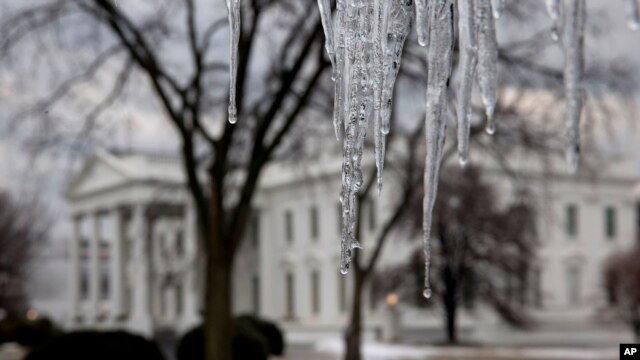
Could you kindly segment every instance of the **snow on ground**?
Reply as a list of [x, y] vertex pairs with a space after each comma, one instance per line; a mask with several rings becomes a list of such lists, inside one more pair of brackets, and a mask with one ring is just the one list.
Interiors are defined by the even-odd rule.
[[[363, 357], [368, 360], [402, 360], [451, 359], [476, 359], [507, 360], [516, 359], [539, 360], [612, 360], [618, 358], [618, 348], [512, 348], [490, 347], [445, 347], [401, 345], [368, 342], [363, 345]], [[337, 358], [344, 352], [344, 345], [341, 339], [318, 341], [314, 347], [316, 351], [333, 355]]]

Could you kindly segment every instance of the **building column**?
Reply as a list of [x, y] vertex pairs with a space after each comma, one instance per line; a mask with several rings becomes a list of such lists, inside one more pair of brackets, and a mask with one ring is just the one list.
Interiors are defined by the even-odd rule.
[[198, 297], [200, 293], [198, 287], [197, 275], [199, 269], [198, 252], [199, 254], [200, 240], [195, 205], [192, 201], [187, 201], [185, 207], [185, 211], [182, 229], [183, 243], [185, 251], [183, 261], [182, 287], [184, 300], [183, 305], [183, 312], [181, 316], [179, 327], [179, 331], [183, 333], [198, 325], [201, 320]]
[[112, 290], [111, 304], [112, 314], [112, 322], [115, 326], [119, 325], [123, 317], [124, 303], [123, 305], [124, 286], [123, 277], [124, 255], [123, 250], [124, 246], [123, 219], [123, 214], [121, 208], [117, 208], [112, 211], [112, 213], [114, 228], [114, 237], [112, 240], [110, 271]]
[[89, 241], [89, 318], [90, 320], [87, 325], [97, 324], [97, 321], [100, 314], [99, 303], [100, 279], [100, 216], [97, 212], [92, 215], [92, 229]]
[[152, 335], [152, 322], [150, 308], [150, 303], [149, 250], [148, 246], [149, 226], [145, 212], [146, 208], [142, 203], [134, 206], [131, 228], [131, 238], [133, 242], [133, 276], [134, 286], [132, 287], [133, 295], [129, 328], [134, 332], [148, 336]]
[[77, 215], [73, 217], [73, 234], [69, 242], [69, 249], [70, 271], [69, 275], [70, 283], [70, 287], [69, 291], [70, 297], [69, 325], [72, 329], [77, 327], [78, 323], [78, 319], [81, 313], [80, 304], [80, 254], [81, 232], [81, 225], [82, 215]]

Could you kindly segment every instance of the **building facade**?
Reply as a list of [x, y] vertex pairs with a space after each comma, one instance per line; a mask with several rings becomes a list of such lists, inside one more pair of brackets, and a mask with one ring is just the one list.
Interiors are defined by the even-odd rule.
[[[202, 253], [199, 248], [193, 211], [178, 160], [140, 154], [122, 155], [100, 152], [90, 159], [71, 184], [67, 194], [71, 206], [75, 231], [70, 246], [71, 263], [69, 303], [72, 315], [68, 324], [73, 328], [123, 328], [149, 335], [165, 332], [179, 334], [198, 323], [202, 309]], [[600, 316], [607, 303], [607, 295], [602, 290], [600, 272], [605, 259], [613, 252], [631, 246], [638, 238], [638, 206], [633, 194], [636, 170], [628, 162], [595, 177], [587, 176], [573, 177], [556, 172], [522, 169], [528, 186], [538, 201], [538, 230], [541, 243], [528, 303], [538, 325], [535, 331], [514, 331], [488, 310], [481, 307], [464, 311], [460, 318], [462, 337], [486, 342], [527, 343], [586, 342], [620, 343], [620, 336], [627, 336], [625, 327]], [[237, 313], [255, 313], [283, 324], [290, 342], [303, 342], [338, 336], [344, 330], [350, 305], [351, 278], [339, 274], [339, 252], [340, 213], [338, 198], [341, 158], [322, 153], [316, 160], [300, 163], [277, 163], [269, 166], [262, 176], [250, 226], [234, 266], [234, 308]], [[437, 309], [421, 310], [402, 306], [402, 325], [407, 337], [441, 336], [442, 313]], [[393, 177], [381, 197], [371, 197], [362, 210], [365, 214], [361, 241], [366, 249], [388, 213], [386, 206], [393, 200]], [[366, 336], [374, 336], [387, 320], [386, 306], [366, 298]], [[398, 263], [407, 257], [412, 248], [407, 241], [391, 241], [383, 259], [383, 264]], [[494, 165], [486, 164], [487, 174], [498, 187], [514, 187]]]

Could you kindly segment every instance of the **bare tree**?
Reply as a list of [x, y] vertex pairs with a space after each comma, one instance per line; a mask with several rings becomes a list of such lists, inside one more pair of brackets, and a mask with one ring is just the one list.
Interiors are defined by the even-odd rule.
[[[434, 240], [433, 285], [435, 299], [442, 306], [447, 340], [452, 343], [458, 342], [457, 317], [461, 306], [471, 307], [479, 303], [488, 304], [507, 321], [516, 325], [526, 325], [525, 307], [530, 294], [527, 282], [535, 257], [537, 245], [534, 213], [531, 207], [521, 200], [503, 208], [497, 205], [498, 197], [493, 186], [488, 184], [478, 169], [472, 167], [462, 170], [449, 168], [444, 172], [440, 195], [436, 203], [433, 239]], [[422, 293], [424, 257], [421, 249], [417, 249], [408, 264], [383, 272], [376, 287], [400, 293], [401, 297], [418, 306], [425, 304]]]
[[608, 296], [609, 307], [615, 311], [616, 318], [628, 324], [632, 330], [635, 337], [636, 341], [640, 341], [640, 265], [638, 262], [638, 256], [640, 256], [640, 247], [636, 246], [629, 250], [619, 252], [611, 256], [608, 260], [603, 270], [603, 283], [605, 292]]
[[25, 291], [26, 280], [28, 266], [33, 256], [34, 247], [45, 239], [46, 234], [35, 208], [15, 203], [6, 193], [0, 193], [0, 308], [10, 314], [24, 314], [27, 306]]
[[[79, 85], [94, 80], [94, 75], [110, 60], [117, 59], [122, 65], [112, 89], [86, 116], [81, 136], [95, 124], [104, 110], [116, 102], [133, 73], [143, 74], [147, 80], [142, 86], [149, 90], [160, 105], [163, 118], [178, 131], [189, 190], [196, 206], [203, 249], [206, 255], [205, 326], [206, 359], [231, 360], [232, 313], [231, 278], [234, 258], [246, 227], [259, 178], [265, 166], [281, 149], [286, 136], [303, 116], [312, 117], [310, 105], [326, 105], [327, 94], [320, 85], [328, 63], [323, 57], [322, 32], [318, 15], [308, 13], [307, 5], [295, 0], [251, 0], [242, 2], [242, 19], [238, 63], [238, 125], [226, 123], [227, 62], [224, 58], [229, 41], [217, 39], [226, 27], [226, 9], [223, 1], [162, 1], [151, 7], [130, 9], [129, 2], [105, 0], [57, 0], [23, 7], [6, 17], [0, 27], [0, 45], [3, 57], [19, 43], [27, 41], [32, 34], [58, 32], [73, 36], [74, 19], [108, 34], [107, 46], [94, 52], [94, 59], [59, 84], [50, 95], [35, 104], [29, 114], [48, 114], [48, 110], [63, 102], [68, 94]], [[170, 52], [180, 51], [188, 61], [177, 68], [166, 55], [168, 47]], [[214, 17], [201, 24], [198, 14], [205, 6], [215, 8]], [[258, 51], [268, 48], [268, 56]], [[211, 117], [219, 119], [212, 124]]]

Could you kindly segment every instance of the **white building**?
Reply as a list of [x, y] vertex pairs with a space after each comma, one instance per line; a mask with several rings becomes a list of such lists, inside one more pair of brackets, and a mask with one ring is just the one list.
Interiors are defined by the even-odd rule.
[[[148, 334], [166, 331], [180, 333], [197, 323], [201, 313], [200, 295], [203, 289], [199, 269], [202, 263], [195, 236], [195, 220], [178, 159], [139, 154], [119, 155], [101, 152], [91, 158], [72, 182], [67, 195], [72, 208], [76, 234], [71, 242], [70, 305], [73, 315], [68, 324], [75, 328], [123, 328]], [[638, 237], [638, 208], [633, 196], [633, 185], [637, 179], [634, 167], [627, 162], [602, 171], [597, 177], [563, 175], [561, 171], [540, 172], [522, 167], [523, 176], [540, 201], [539, 231], [541, 244], [532, 311], [539, 324], [535, 331], [514, 331], [483, 308], [464, 312], [460, 319], [463, 337], [492, 342], [518, 343], [619, 343], [627, 333], [623, 325], [607, 323], [599, 315], [608, 302], [600, 283], [600, 272], [604, 259], [613, 251], [630, 246]], [[277, 163], [270, 166], [262, 176], [251, 229], [235, 263], [234, 306], [237, 313], [254, 312], [283, 324], [291, 341], [302, 341], [339, 335], [346, 323], [349, 303], [350, 278], [339, 275], [339, 218], [338, 199], [340, 158], [324, 153], [316, 159], [305, 163]], [[425, 311], [404, 307], [403, 323], [407, 336], [441, 332], [441, 316], [439, 310]], [[377, 194], [369, 203], [361, 240], [365, 247], [385, 216], [385, 204], [395, 195], [390, 184], [378, 201]], [[369, 337], [385, 322], [386, 310], [383, 305], [368, 304], [365, 318]], [[388, 263], [404, 259], [409, 247], [388, 245], [384, 261]], [[487, 174], [501, 186], [510, 186], [493, 164], [486, 164]]]

